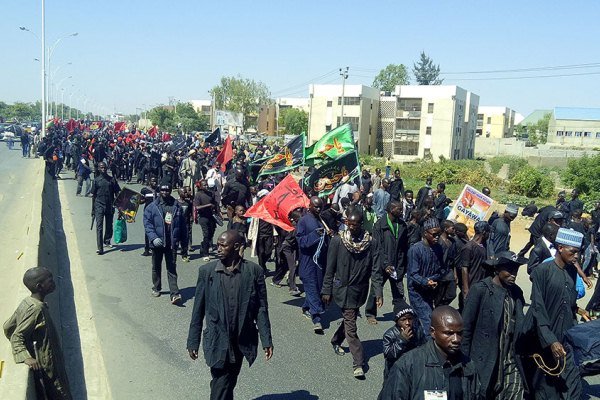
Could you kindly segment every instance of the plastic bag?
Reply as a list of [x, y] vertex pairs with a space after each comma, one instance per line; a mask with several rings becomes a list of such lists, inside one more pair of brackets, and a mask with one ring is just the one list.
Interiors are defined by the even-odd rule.
[[114, 223], [113, 235], [113, 239], [116, 244], [122, 243], [126, 242], [127, 238], [127, 225], [125, 220], [123, 219], [117, 219]]

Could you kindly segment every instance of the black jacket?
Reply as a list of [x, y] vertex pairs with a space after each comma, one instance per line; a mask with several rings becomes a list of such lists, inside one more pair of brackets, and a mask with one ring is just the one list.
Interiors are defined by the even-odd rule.
[[111, 209], [110, 211], [112, 212], [113, 203], [117, 195], [121, 189], [116, 179], [106, 174], [97, 174], [92, 184], [91, 192], [93, 199], [94, 208]]
[[224, 187], [222, 194], [222, 202], [223, 206], [233, 206], [242, 205], [247, 206], [252, 203], [251, 196], [248, 186], [244, 183], [234, 178], [227, 181]]
[[404, 195], [404, 189], [403, 180], [401, 179], [394, 179], [390, 184], [388, 191], [390, 193], [391, 199], [392, 200], [401, 200]]
[[382, 296], [382, 278], [378, 269], [374, 267], [373, 258], [373, 244], [370, 245], [368, 249], [361, 253], [352, 253], [348, 251], [342, 242], [340, 236], [334, 236], [329, 245], [327, 256], [327, 266], [323, 281], [323, 285], [321, 293], [324, 295], [333, 295], [334, 302], [341, 308], [355, 309], [362, 306], [366, 301], [369, 289], [369, 278], [373, 280], [376, 296]]
[[418, 319], [415, 318], [413, 325], [413, 336], [411, 340], [407, 341], [401, 336], [399, 327], [396, 323], [384, 333], [383, 340], [383, 353], [385, 361], [384, 372], [384, 380], [387, 379], [390, 370], [402, 355], [411, 350], [424, 344], [428, 340], [425, 336]]
[[549, 249], [544, 242], [542, 238], [539, 238], [536, 242], [534, 247], [529, 255], [529, 259], [527, 265], [527, 272], [530, 276], [535, 268], [542, 263], [547, 259], [552, 256]]
[[381, 274], [384, 274], [386, 266], [395, 266], [398, 275], [398, 279], [402, 279], [406, 270], [408, 246], [408, 229], [406, 223], [400, 219], [397, 223], [398, 227], [398, 234], [396, 239], [387, 221], [387, 214], [382, 217], [378, 219], [373, 228], [373, 241], [374, 249], [373, 253], [374, 257], [373, 261], [376, 268], [379, 268]]
[[[383, 400], [423, 400], [425, 390], [449, 390], [449, 379], [445, 376], [443, 365], [433, 340], [429, 340], [424, 345], [405, 354], [396, 362], [390, 371], [388, 378], [378, 399]], [[452, 367], [452, 371], [461, 368], [463, 399], [466, 400], [482, 399], [480, 382], [474, 365], [467, 356], [461, 355], [461, 361], [456, 365]]]
[[[516, 285], [511, 286], [506, 290], [494, 284], [490, 276], [478, 282], [472, 286], [466, 299], [462, 315], [464, 324], [462, 346], [463, 353], [471, 358], [477, 369], [484, 392], [486, 391], [491, 381], [496, 379], [492, 375], [497, 372], [495, 368], [499, 355], [499, 343], [503, 325], [504, 300], [507, 295], [513, 299], [515, 304], [515, 326], [513, 340], [513, 344], [521, 330], [524, 318], [523, 307], [525, 302], [522, 290]], [[521, 372], [520, 358], [515, 355], [515, 359]]]
[[[219, 273], [215, 270], [220, 261], [214, 261], [200, 267], [199, 271], [192, 317], [189, 328], [187, 343], [187, 350], [198, 350], [202, 335], [204, 336], [203, 347], [204, 356], [206, 363], [209, 367], [222, 367], [226, 361], [230, 342], [222, 290], [221, 290]], [[267, 294], [264, 276], [264, 272], [261, 267], [252, 262], [243, 260], [240, 266], [241, 278], [240, 288], [238, 328], [238, 336], [237, 341], [239, 349], [251, 365], [256, 360], [259, 334], [263, 348], [272, 347], [271, 327], [268, 312]], [[207, 324], [202, 331], [204, 319]]]

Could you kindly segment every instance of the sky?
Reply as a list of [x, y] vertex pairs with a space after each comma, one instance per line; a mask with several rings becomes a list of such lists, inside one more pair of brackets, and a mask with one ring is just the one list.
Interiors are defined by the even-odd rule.
[[[46, 43], [49, 48], [57, 39], [76, 32], [78, 36], [63, 38], [55, 48], [51, 61], [50, 74], [56, 70], [54, 82], [63, 81], [65, 103], [81, 109], [83, 100], [88, 99], [86, 111], [132, 114], [159, 104], [168, 104], [170, 98], [182, 101], [211, 98], [208, 92], [224, 76], [240, 76], [266, 83], [273, 97], [308, 97], [308, 84], [341, 83], [339, 67], [349, 67], [348, 84], [371, 84], [378, 71], [389, 64], [405, 64], [410, 70], [422, 50], [440, 66], [445, 84], [458, 85], [480, 96], [480, 105], [510, 107], [525, 116], [534, 110], [558, 107], [600, 107], [600, 56], [596, 47], [600, 32], [600, 1], [431, 1], [427, 2], [387, 1], [271, 1], [113, 0], [91, 1], [46, 0]], [[41, 46], [37, 37], [18, 28], [25, 26], [39, 37], [41, 33], [41, 0], [1, 0], [0, 5], [0, 101], [11, 103], [18, 101], [32, 102], [41, 98], [41, 64], [34, 58], [40, 58]], [[527, 71], [482, 73], [480, 72], [531, 69]]]

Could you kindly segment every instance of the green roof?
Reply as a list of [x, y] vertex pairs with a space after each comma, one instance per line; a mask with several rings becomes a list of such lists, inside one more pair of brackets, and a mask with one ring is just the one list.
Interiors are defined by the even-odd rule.
[[531, 124], [535, 124], [543, 118], [545, 114], [552, 113], [552, 110], [546, 110], [542, 109], [540, 110], [535, 110], [530, 114], [522, 121], [521, 121], [519, 125], [526, 126], [524, 125]]

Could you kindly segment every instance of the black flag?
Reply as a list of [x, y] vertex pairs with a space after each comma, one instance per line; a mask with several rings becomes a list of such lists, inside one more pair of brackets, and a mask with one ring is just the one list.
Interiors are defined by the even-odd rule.
[[221, 134], [220, 127], [217, 127], [210, 135], [205, 138], [205, 143], [210, 145], [212, 146], [216, 146], [221, 144]]
[[325, 196], [332, 193], [345, 182], [353, 180], [360, 175], [359, 161], [356, 151], [352, 151], [346, 153], [338, 158], [320, 166], [308, 177], [304, 181], [305, 185], [309, 187], [319, 196]]

